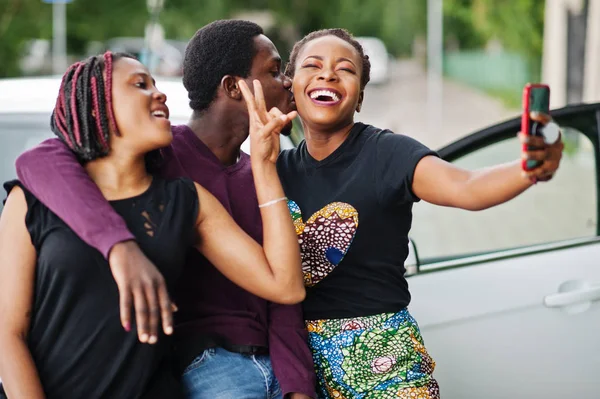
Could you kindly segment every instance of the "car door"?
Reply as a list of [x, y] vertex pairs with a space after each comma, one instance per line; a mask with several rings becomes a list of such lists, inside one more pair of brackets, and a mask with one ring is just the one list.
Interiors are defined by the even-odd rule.
[[[537, 184], [512, 201], [488, 210], [473, 212], [435, 206], [422, 202], [415, 204], [411, 240], [417, 272], [408, 279], [412, 296], [411, 311], [419, 323], [427, 346], [437, 365], [434, 376], [439, 380], [443, 399], [568, 398], [600, 398], [600, 303], [600, 253], [598, 188], [600, 104], [570, 106], [552, 113], [562, 130], [565, 147], [561, 167], [551, 182]], [[519, 118], [473, 134], [440, 150], [440, 157], [471, 170], [514, 160], [519, 156], [520, 148], [516, 134], [520, 127]]]

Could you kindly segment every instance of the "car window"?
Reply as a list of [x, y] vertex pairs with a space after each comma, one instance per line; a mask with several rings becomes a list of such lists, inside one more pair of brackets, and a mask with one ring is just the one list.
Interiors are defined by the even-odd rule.
[[[0, 114], [0, 184], [16, 178], [15, 161], [20, 154], [26, 150], [33, 147], [48, 138], [53, 136], [49, 126], [50, 114]], [[3, 187], [0, 191], [0, 213], [3, 208], [3, 201], [7, 197]]]
[[[565, 150], [559, 171], [550, 183], [539, 183], [509, 202], [483, 211], [473, 212], [431, 205], [423, 201], [414, 205], [413, 226], [410, 235], [416, 246], [421, 264], [431, 263], [473, 254], [488, 253], [506, 249], [592, 236], [596, 236], [597, 226], [596, 162], [594, 147], [589, 139], [577, 129], [562, 126]], [[453, 161], [455, 165], [471, 170], [513, 161], [519, 155], [520, 147], [518, 139], [514, 137], [486, 146]]]

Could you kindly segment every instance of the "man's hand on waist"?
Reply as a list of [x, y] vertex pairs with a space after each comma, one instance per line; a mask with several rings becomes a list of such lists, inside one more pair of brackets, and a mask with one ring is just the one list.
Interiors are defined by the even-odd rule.
[[173, 320], [172, 313], [176, 308], [171, 302], [163, 276], [156, 267], [145, 255], [135, 241], [125, 241], [115, 245], [111, 251], [108, 259], [112, 273], [119, 289], [121, 321], [125, 330], [130, 331], [132, 304], [134, 309], [139, 340], [144, 343], [155, 344], [158, 338], [158, 331], [161, 319], [165, 334], [170, 335], [173, 330]]

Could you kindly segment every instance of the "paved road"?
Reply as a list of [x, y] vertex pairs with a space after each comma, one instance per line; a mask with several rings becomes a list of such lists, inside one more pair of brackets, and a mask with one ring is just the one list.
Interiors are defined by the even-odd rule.
[[507, 110], [501, 102], [467, 86], [446, 80], [443, 83], [443, 95], [441, 125], [439, 129], [433, 129], [427, 115], [427, 76], [422, 67], [415, 61], [398, 61], [393, 64], [389, 84], [377, 86], [372, 84], [367, 87], [363, 109], [355, 119], [383, 128], [388, 128], [398, 133], [410, 135], [432, 148], [436, 148], [474, 131], [501, 121], [518, 114], [518, 110]]

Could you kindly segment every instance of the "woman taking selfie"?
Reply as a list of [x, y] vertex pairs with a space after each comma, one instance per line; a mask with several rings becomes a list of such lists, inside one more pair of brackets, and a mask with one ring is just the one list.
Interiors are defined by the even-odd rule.
[[[296, 149], [284, 151], [278, 161], [278, 169], [289, 203], [301, 247], [302, 263], [307, 295], [303, 308], [318, 379], [320, 398], [439, 398], [439, 388], [432, 375], [435, 364], [427, 352], [417, 324], [408, 310], [411, 297], [405, 277], [404, 262], [408, 253], [408, 234], [411, 228], [413, 203], [422, 200], [438, 205], [473, 210], [482, 210], [508, 201], [532, 186], [537, 181], [548, 181], [558, 169], [563, 147], [561, 140], [549, 146], [540, 137], [520, 138], [536, 148], [522, 155], [529, 159], [541, 161], [541, 166], [526, 173], [522, 172], [520, 161], [476, 171], [464, 170], [442, 160], [432, 151], [412, 138], [354, 121], [355, 113], [360, 111], [369, 77], [370, 63], [359, 43], [343, 29], [326, 29], [309, 34], [294, 46], [286, 72], [293, 80], [292, 90], [306, 138]], [[532, 115], [542, 125], [549, 121], [548, 115]]]

